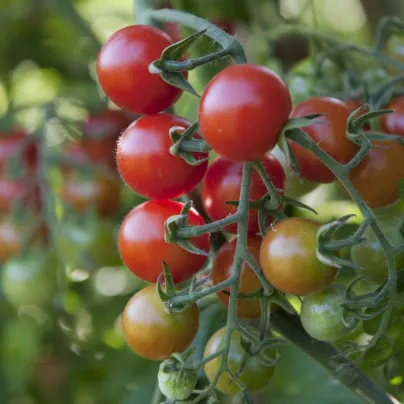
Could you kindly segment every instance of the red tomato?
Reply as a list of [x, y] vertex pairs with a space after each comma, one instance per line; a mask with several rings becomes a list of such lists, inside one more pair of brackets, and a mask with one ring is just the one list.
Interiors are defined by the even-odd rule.
[[0, 178], [0, 211], [7, 212], [7, 213], [11, 212], [14, 205], [18, 203], [35, 210], [39, 208], [40, 204], [40, 194], [37, 186], [33, 186], [33, 183], [26, 178], [20, 178], [12, 179]]
[[271, 150], [276, 144], [281, 131], [288, 119], [292, 106], [289, 92], [285, 84], [277, 74], [265, 67], [252, 64], [239, 64], [228, 67], [215, 76], [208, 85], [202, 96], [199, 108], [199, 120], [201, 131], [207, 142], [218, 154], [231, 160], [244, 161], [251, 161], [261, 159], [267, 151]]
[[[220, 283], [231, 277], [233, 268], [234, 255], [236, 250], [236, 245], [237, 239], [233, 239], [232, 241], [228, 242], [221, 247], [216, 256], [213, 264], [212, 275], [213, 284], [215, 285]], [[244, 262], [242, 269], [239, 287], [239, 293], [252, 293], [261, 287], [261, 282], [248, 264]], [[259, 300], [250, 300], [245, 299], [237, 301], [237, 313], [240, 318], [258, 318], [261, 314], [261, 306]], [[247, 247], [249, 251], [259, 264], [259, 253], [262, 240], [257, 236], [249, 236], [247, 243]], [[229, 304], [229, 295], [223, 292], [218, 292], [219, 301], [227, 308]], [[225, 291], [230, 292], [230, 287]]]
[[351, 181], [354, 186], [359, 192], [370, 208], [377, 208], [386, 206], [396, 202], [399, 197], [398, 189], [400, 181], [404, 179], [404, 146], [396, 141], [373, 141], [374, 146], [357, 166], [351, 171], [350, 176]]
[[390, 134], [404, 135], [404, 96], [396, 98], [386, 105], [384, 109], [389, 109], [395, 111], [389, 114], [383, 115], [380, 119], [381, 131]]
[[[331, 97], [313, 97], [297, 105], [292, 112], [291, 118], [294, 118], [317, 113], [326, 114], [326, 115], [318, 118], [309, 126], [302, 129], [326, 152], [337, 161], [342, 164], [347, 162], [354, 157], [358, 149], [357, 146], [346, 138], [346, 126], [350, 111], [345, 103], [339, 100]], [[334, 181], [335, 177], [331, 171], [309, 150], [304, 148], [290, 140], [291, 147], [298, 161], [303, 177], [310, 181], [322, 183], [329, 183]]]
[[9, 132], [0, 132], [0, 174], [3, 174], [7, 164], [12, 157], [17, 155], [17, 153], [22, 152], [21, 158], [23, 158], [24, 163], [29, 170], [35, 167], [37, 162], [37, 147], [34, 137], [21, 130], [16, 129]]
[[[237, 207], [226, 203], [228, 201], [238, 201], [240, 196], [242, 173], [242, 163], [219, 157], [209, 166], [203, 183], [202, 194], [202, 201], [205, 209], [211, 219], [216, 221], [224, 218], [236, 212]], [[285, 174], [282, 166], [278, 160], [272, 155], [267, 155], [261, 160], [265, 169], [277, 189], [284, 189], [285, 185]], [[250, 193], [250, 200], [257, 200], [263, 197], [267, 192], [266, 188], [258, 174], [254, 172], [252, 178]], [[259, 232], [258, 219], [258, 211], [255, 209], [250, 209], [249, 213], [248, 234], [254, 234]], [[232, 233], [237, 233], [237, 222], [224, 227], [226, 231]], [[267, 224], [269, 225], [273, 220], [268, 215]]]
[[[188, 192], [201, 181], [207, 169], [208, 161], [192, 167], [179, 156], [172, 155], [169, 150], [172, 142], [169, 136], [170, 128], [176, 126], [186, 129], [193, 125], [188, 120], [174, 115], [164, 114], [157, 114], [143, 117], [134, 122], [123, 134], [119, 140], [117, 150], [117, 164], [119, 172], [127, 184], [136, 192], [146, 197], [158, 199], [169, 199], [178, 197]], [[195, 158], [201, 160], [208, 157], [208, 153], [194, 153]]]
[[[171, 216], [180, 214], [183, 204], [179, 202], [168, 200], [153, 200], [141, 204], [131, 210], [124, 220], [120, 228], [118, 245], [121, 257], [125, 264], [135, 275], [148, 282], [156, 282], [163, 269], [161, 262], [165, 261], [170, 269], [175, 282], [181, 282], [189, 278], [203, 266], [206, 260], [206, 256], [193, 254], [175, 244], [167, 244], [164, 239], [164, 223]], [[208, 234], [189, 239], [193, 244], [208, 253], [210, 247]], [[205, 225], [204, 219], [192, 208], [189, 215], [189, 225]]]
[[172, 353], [184, 351], [190, 346], [199, 328], [199, 311], [198, 306], [194, 303], [186, 310], [180, 313], [176, 313], [168, 314], [164, 309], [164, 305], [157, 294], [155, 285], [150, 285], [135, 294], [129, 301], [126, 306], [122, 316], [122, 320], [123, 332], [128, 344], [138, 355], [151, 360], [161, 360], [168, 359]]
[[94, 206], [98, 213], [103, 216], [111, 216], [116, 214], [119, 209], [120, 197], [120, 185], [118, 177], [104, 171], [83, 175], [76, 171], [71, 171], [66, 177], [63, 184], [63, 188], [61, 197], [66, 204], [71, 206], [78, 212], [83, 212], [87, 211]]
[[99, 82], [108, 97], [117, 105], [132, 112], [140, 114], [149, 114], [161, 112], [175, 103], [183, 91], [167, 83], [157, 74], [150, 74], [149, 65], [160, 57], [164, 49], [173, 43], [168, 34], [157, 28], [146, 25], [134, 25], [123, 28], [114, 33], [103, 46], [99, 54], [97, 62], [97, 73]]
[[337, 274], [337, 269], [325, 265], [318, 260], [316, 256], [317, 241], [316, 236], [319, 224], [307, 219], [297, 218], [289, 218], [277, 223], [265, 236], [260, 249], [260, 263], [264, 272], [265, 276], [271, 284], [282, 292], [297, 295], [305, 295], [325, 289], [332, 283]]
[[84, 135], [82, 141], [83, 148], [94, 162], [98, 163], [106, 163], [115, 167], [115, 156], [116, 142], [123, 131], [127, 128], [131, 121], [119, 110], [106, 110], [96, 114], [90, 114], [86, 120], [82, 123], [82, 130]]
[[216, 25], [224, 31], [230, 35], [234, 35], [236, 31], [236, 22], [233, 20], [229, 19], [225, 17], [218, 17], [220, 18], [216, 18], [212, 19], [212, 23]]

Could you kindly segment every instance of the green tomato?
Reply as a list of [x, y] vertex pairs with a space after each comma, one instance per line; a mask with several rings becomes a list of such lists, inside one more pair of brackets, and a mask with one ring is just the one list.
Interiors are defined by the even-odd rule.
[[[232, 333], [231, 339], [230, 350], [228, 360], [228, 365], [231, 371], [238, 376], [239, 380], [249, 391], [254, 392], [259, 391], [266, 387], [273, 375], [275, 370], [274, 366], [269, 367], [262, 364], [255, 358], [249, 355], [243, 347], [241, 343], [241, 334], [236, 331]], [[238, 394], [240, 390], [239, 386], [233, 381], [229, 373], [225, 372], [220, 376], [216, 389], [225, 394], [234, 396]], [[206, 358], [222, 349], [225, 337], [225, 328], [221, 328], [210, 338], [205, 349], [204, 356]], [[220, 367], [221, 361], [221, 357], [219, 356], [208, 362], [204, 367], [207, 378], [212, 382], [215, 378]]]
[[[385, 255], [381, 245], [370, 227], [368, 227], [364, 233], [365, 241], [351, 248], [351, 257], [354, 262], [362, 267], [362, 269], [358, 270], [358, 273], [367, 277], [372, 281], [379, 284], [383, 283], [387, 279], [388, 271]], [[399, 226], [401, 218], [399, 215], [382, 215], [377, 217], [378, 223], [383, 233], [384, 233], [391, 243], [395, 245], [404, 242], [399, 231]], [[404, 269], [404, 254], [396, 255], [396, 269], [400, 270]]]
[[3, 292], [9, 303], [16, 307], [27, 305], [43, 306], [49, 303], [55, 293], [57, 284], [56, 279], [58, 262], [54, 253], [50, 252], [45, 252], [35, 251], [24, 255], [16, 257], [7, 261], [4, 266], [1, 277]]
[[169, 361], [164, 361], [160, 366], [158, 374], [158, 381], [160, 390], [168, 399], [173, 401], [178, 400], [185, 400], [190, 397], [196, 385], [197, 381], [197, 372], [183, 369], [181, 370], [170, 370], [167, 365]]
[[344, 299], [345, 288], [341, 285], [335, 284], [321, 292], [312, 294], [304, 298], [300, 315], [302, 324], [307, 333], [314, 338], [321, 341], [337, 341], [349, 335], [355, 328], [357, 324], [347, 327], [343, 321], [343, 308], [341, 305]]

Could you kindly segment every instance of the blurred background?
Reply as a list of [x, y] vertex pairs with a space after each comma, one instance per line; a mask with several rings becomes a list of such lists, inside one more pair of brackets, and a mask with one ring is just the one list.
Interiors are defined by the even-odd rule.
[[[0, 139], [0, 279], [0, 404], [142, 404], [150, 402], [155, 387], [158, 364], [139, 358], [126, 346], [120, 327], [120, 314], [130, 296], [144, 285], [121, 264], [116, 245], [116, 234], [125, 213], [144, 200], [121, 184], [114, 163], [114, 146], [118, 135], [135, 117], [120, 112], [106, 113], [108, 105], [95, 80], [94, 65], [101, 44], [117, 29], [133, 23], [134, 15], [132, 0], [0, 0], [0, 132], [13, 135], [13, 141]], [[289, 35], [274, 43], [268, 40], [271, 30], [288, 22], [298, 22], [361, 44], [370, 44], [378, 18], [384, 15], [404, 16], [404, 3], [396, 0], [179, 0], [170, 5], [206, 18], [238, 36], [246, 48], [249, 61], [263, 64], [283, 74], [309, 54], [309, 43], [304, 39]], [[268, 389], [255, 399], [257, 404], [359, 403], [351, 392], [328, 375], [325, 370], [297, 348], [288, 346], [280, 349], [282, 357], [275, 376]], [[328, 201], [340, 198], [341, 192], [333, 186], [325, 186], [305, 198], [328, 218], [352, 212], [355, 208], [346, 201], [337, 205]], [[210, 335], [225, 323], [226, 313], [218, 304], [211, 304], [201, 311], [201, 328], [194, 345], [200, 353]], [[200, 93], [208, 81], [225, 64], [221, 62], [190, 72], [190, 81]], [[198, 99], [185, 93], [175, 107], [175, 113], [196, 121]], [[402, 377], [391, 382], [377, 369], [370, 374], [384, 387], [399, 395]], [[191, 51], [192, 55], [202, 54], [212, 43], [201, 40]], [[180, 36], [187, 33], [169, 25], [165, 30]], [[308, 94], [305, 86], [301, 92]]]

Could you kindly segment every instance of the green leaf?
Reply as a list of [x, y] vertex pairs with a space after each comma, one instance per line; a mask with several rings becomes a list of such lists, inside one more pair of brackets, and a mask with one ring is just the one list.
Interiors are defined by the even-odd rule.
[[206, 32], [206, 29], [189, 36], [186, 38], [169, 46], [169, 47], [165, 48], [161, 56], [160, 60], [164, 61], [165, 60], [179, 60], [190, 47], [196, 41]]
[[386, 337], [382, 337], [376, 344], [376, 345], [368, 349], [364, 357], [364, 362], [367, 366], [372, 367], [378, 367], [384, 364], [390, 359], [393, 354], [393, 348], [391, 344]]
[[178, 72], [167, 72], [163, 71], [161, 74], [161, 78], [168, 83], [174, 86], [190, 93], [200, 98], [200, 96], [191, 85], [187, 80], [182, 73]]
[[303, 203], [298, 200], [284, 196], [282, 196], [282, 200], [287, 204], [288, 204], [304, 209], [308, 210], [317, 215], [318, 214], [316, 210], [309, 206]]

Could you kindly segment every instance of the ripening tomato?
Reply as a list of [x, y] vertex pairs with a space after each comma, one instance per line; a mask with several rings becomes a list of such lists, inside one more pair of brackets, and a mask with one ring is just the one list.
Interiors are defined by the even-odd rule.
[[[175, 282], [181, 282], [189, 278], [203, 266], [206, 260], [206, 256], [193, 254], [175, 244], [166, 243], [164, 237], [164, 222], [173, 215], [179, 215], [184, 205], [179, 202], [168, 200], [153, 200], [145, 202], [131, 210], [124, 220], [120, 228], [118, 245], [122, 260], [125, 264], [135, 275], [148, 282], [156, 282], [163, 270], [162, 261], [166, 262], [173, 276]], [[208, 234], [190, 239], [191, 243], [208, 253], [210, 247]], [[201, 225], [206, 223], [196, 210], [191, 209], [188, 219], [190, 226]]]
[[[169, 199], [176, 198], [190, 191], [201, 181], [207, 169], [208, 162], [206, 161], [198, 165], [192, 166], [187, 163], [179, 156], [172, 155], [169, 150], [172, 144], [169, 134], [170, 128], [175, 127], [188, 128], [193, 124], [185, 119], [178, 116], [167, 114], [156, 114], [142, 117], [129, 126], [119, 140], [117, 148], [117, 164], [119, 172], [126, 183], [137, 193], [150, 198], [161, 199]], [[207, 159], [209, 153], [193, 153], [194, 158], [198, 160]]]
[[[260, 363], [258, 359], [248, 354], [241, 344], [241, 336], [238, 331], [234, 331], [231, 337], [230, 350], [228, 360], [229, 369], [238, 376], [239, 381], [244, 384], [246, 389], [251, 392], [256, 392], [265, 388], [272, 377], [275, 370], [274, 366], [269, 367]], [[204, 358], [206, 358], [223, 348], [226, 329], [221, 327], [209, 340], [204, 351]], [[216, 389], [225, 394], [234, 396], [238, 394], [240, 389], [236, 383], [232, 379], [228, 372], [224, 372], [219, 378]], [[204, 368], [207, 378], [212, 382], [215, 378], [220, 367], [221, 361], [221, 355], [205, 364]]]
[[239, 161], [252, 161], [260, 159], [275, 146], [283, 127], [287, 121], [291, 110], [291, 99], [287, 86], [278, 75], [266, 67], [252, 64], [237, 64], [226, 68], [214, 77], [207, 86], [202, 96], [199, 108], [199, 121], [202, 134], [209, 145], [220, 155], [229, 159]]
[[354, 330], [356, 326], [355, 321], [349, 328], [343, 321], [343, 311], [342, 303], [345, 297], [345, 288], [341, 285], [335, 284], [320, 292], [308, 296], [304, 298], [300, 314], [301, 320], [303, 327], [310, 336], [318, 340], [331, 342], [340, 340], [348, 335]]
[[83, 136], [82, 141], [83, 148], [87, 153], [93, 162], [109, 164], [111, 166], [115, 166], [115, 156], [116, 142], [123, 131], [127, 128], [131, 121], [119, 110], [110, 110], [108, 109], [96, 114], [89, 114], [89, 115], [82, 125]]
[[129, 301], [124, 310], [122, 317], [123, 332], [127, 342], [134, 352], [141, 356], [150, 360], [163, 360], [169, 358], [172, 353], [184, 351], [190, 346], [199, 328], [199, 311], [198, 306], [194, 303], [184, 311], [180, 313], [173, 313], [169, 314], [165, 311], [163, 303], [157, 293], [155, 285], [150, 285], [136, 293]]
[[32, 180], [26, 177], [21, 178], [10, 179], [4, 178], [0, 178], [0, 211], [7, 213], [11, 212], [16, 204], [21, 204], [25, 207], [35, 210], [39, 208], [40, 204], [40, 196], [39, 189]]
[[[340, 100], [330, 97], [313, 97], [297, 105], [292, 112], [291, 118], [295, 118], [318, 113], [327, 114], [314, 120], [310, 126], [302, 129], [326, 152], [339, 163], [346, 163], [353, 158], [358, 150], [358, 146], [351, 142], [346, 137], [346, 126], [350, 111], [346, 105]], [[322, 183], [329, 183], [335, 181], [335, 176], [310, 150], [303, 147], [292, 141], [288, 141], [298, 161], [301, 171], [303, 177], [310, 181]]]
[[[202, 190], [202, 201], [205, 209], [210, 218], [215, 221], [225, 218], [230, 215], [236, 213], [237, 207], [225, 202], [232, 201], [238, 201], [240, 196], [242, 177], [242, 162], [233, 161], [219, 157], [209, 166], [204, 179]], [[282, 166], [278, 160], [272, 155], [265, 155], [261, 161], [267, 173], [276, 188], [281, 190], [285, 188], [285, 174]], [[252, 178], [250, 190], [250, 201], [258, 200], [267, 194], [267, 190], [259, 175], [254, 171]], [[248, 234], [254, 234], [259, 232], [258, 219], [258, 213], [257, 209], [250, 209], [249, 213]], [[232, 233], [237, 233], [237, 222], [224, 227], [225, 231]], [[267, 222], [268, 225], [274, 220], [268, 215]]]
[[154, 61], [160, 58], [164, 49], [173, 43], [171, 38], [163, 31], [155, 27], [147, 25], [132, 25], [121, 29], [114, 33], [103, 46], [99, 54], [97, 62], [97, 74], [100, 85], [110, 99], [120, 107], [137, 114], [149, 114], [161, 112], [175, 103], [182, 93], [182, 90], [167, 83], [157, 74], [149, 73], [149, 65]]
[[322, 263], [317, 259], [316, 252], [317, 244], [316, 235], [320, 225], [313, 221], [301, 218], [288, 218], [274, 225], [272, 229], [268, 231], [263, 240], [260, 251], [260, 263], [266, 277], [271, 284], [282, 292], [297, 295], [305, 295], [323, 290], [330, 285], [337, 275], [337, 269], [333, 268]]
[[85, 212], [94, 207], [99, 214], [106, 217], [115, 215], [119, 209], [120, 197], [120, 182], [118, 177], [110, 172], [101, 171], [83, 174], [78, 171], [69, 173], [64, 180], [61, 197], [64, 202], [78, 212]]
[[[19, 163], [22, 160], [27, 169], [32, 169], [36, 167], [37, 161], [37, 147], [35, 137], [26, 133], [25, 131], [16, 129], [8, 132], [0, 132], [0, 174], [3, 174], [8, 164], [11, 164], [11, 158], [17, 158]], [[21, 152], [21, 156], [17, 155]]]
[[380, 119], [380, 123], [381, 131], [389, 134], [393, 134], [400, 135], [404, 136], [404, 96], [402, 96], [394, 99], [383, 108], [395, 111], [394, 112], [384, 115]]
[[[222, 246], [219, 250], [214, 260], [211, 276], [214, 285], [222, 282], [231, 277], [233, 268], [234, 255], [236, 250], [236, 245], [237, 239], [233, 239]], [[248, 264], [244, 262], [242, 269], [239, 287], [239, 293], [252, 293], [261, 287], [261, 283], [256, 275]], [[237, 313], [240, 318], [258, 318], [261, 314], [261, 306], [259, 300], [241, 299], [237, 302]], [[259, 252], [262, 239], [257, 236], [249, 236], [247, 243], [247, 247], [249, 251], [259, 264]], [[221, 303], [227, 308], [229, 304], [229, 296], [223, 292], [218, 292], [217, 295]], [[225, 291], [230, 292], [230, 287]]]
[[374, 208], [384, 207], [392, 204], [398, 200], [399, 196], [398, 190], [400, 181], [404, 179], [404, 146], [397, 141], [393, 140], [391, 141], [373, 141], [373, 147], [354, 169], [350, 172], [350, 179], [353, 185], [358, 191], [369, 207]]

